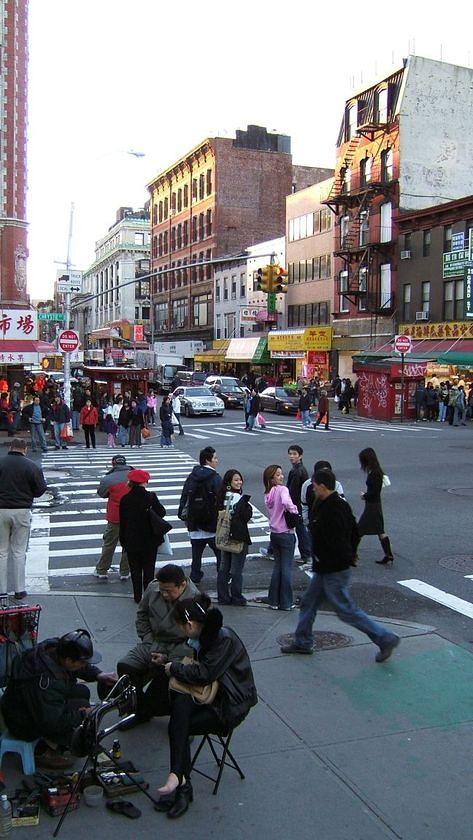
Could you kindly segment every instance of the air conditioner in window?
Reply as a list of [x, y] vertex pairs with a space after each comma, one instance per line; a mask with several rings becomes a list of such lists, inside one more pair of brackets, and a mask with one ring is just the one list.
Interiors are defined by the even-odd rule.
[[429, 312], [427, 311], [417, 311], [415, 315], [416, 321], [427, 321], [429, 318]]
[[400, 256], [401, 260], [410, 259], [411, 257], [411, 251], [409, 250], [402, 250], [400, 254]]

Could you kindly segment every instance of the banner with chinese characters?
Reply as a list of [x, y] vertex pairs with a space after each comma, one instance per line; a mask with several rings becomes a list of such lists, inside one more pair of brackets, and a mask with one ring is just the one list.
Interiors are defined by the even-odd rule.
[[27, 351], [23, 352], [1, 352], [1, 341], [0, 339], [0, 365], [8, 365], [39, 364], [41, 358], [39, 352], [31, 352]]
[[[331, 349], [332, 343], [332, 328], [329, 326], [314, 326], [299, 330], [275, 331], [270, 331], [268, 335], [268, 347], [270, 351], [279, 352], [285, 351], [292, 352], [314, 350], [327, 350]], [[297, 356], [286, 356], [289, 358], [297, 358]]]
[[419, 340], [427, 340], [454, 339], [458, 338], [473, 339], [473, 323], [450, 321], [449, 322], [414, 324], [401, 324], [398, 328], [398, 332], [410, 336], [414, 339]]
[[0, 308], [0, 339], [7, 338], [10, 340], [19, 340], [27, 338], [33, 340], [38, 340], [38, 330], [37, 311], [30, 309], [6, 309]]

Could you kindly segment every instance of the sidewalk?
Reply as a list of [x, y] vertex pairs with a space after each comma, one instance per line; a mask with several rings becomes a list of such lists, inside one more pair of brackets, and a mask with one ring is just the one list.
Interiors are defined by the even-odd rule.
[[[226, 768], [218, 795], [213, 798], [209, 781], [194, 775], [195, 800], [188, 813], [175, 823], [153, 811], [152, 804], [140, 794], [132, 794], [133, 803], [142, 810], [142, 818], [132, 823], [104, 809], [91, 809], [83, 804], [68, 817], [59, 837], [74, 838], [92, 832], [103, 840], [150, 837], [156, 832], [162, 839], [219, 836], [229, 840], [251, 840], [256, 837], [338, 840], [377, 840], [382, 837], [408, 840], [465, 840], [471, 837], [471, 756], [473, 744], [473, 711], [472, 707], [473, 655], [439, 637], [433, 628], [389, 620], [385, 622], [403, 641], [388, 663], [375, 664], [376, 648], [363, 636], [328, 613], [320, 614], [316, 628], [327, 642], [334, 642], [331, 633], [343, 634], [345, 646], [320, 650], [312, 658], [280, 655], [277, 637], [293, 631], [298, 613], [278, 613], [256, 606], [244, 609], [224, 608], [225, 621], [241, 635], [251, 654], [260, 702], [235, 734], [232, 748], [247, 778], [242, 782], [234, 772]], [[87, 626], [103, 656], [103, 667], [109, 671], [134, 642], [134, 605], [129, 600], [67, 594], [38, 596], [43, 609], [40, 625], [40, 638]], [[140, 728], [120, 735], [123, 757], [131, 760], [144, 772], [152, 793], [167, 775], [166, 719], [156, 719]], [[21, 837], [50, 838], [56, 821], [42, 812], [39, 827], [23, 829]], [[7, 755], [2, 766], [9, 789], [15, 787], [19, 779], [17, 758]]]

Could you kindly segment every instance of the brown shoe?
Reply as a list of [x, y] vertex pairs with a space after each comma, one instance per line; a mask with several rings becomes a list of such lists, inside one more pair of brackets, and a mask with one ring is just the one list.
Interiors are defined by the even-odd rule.
[[72, 767], [74, 763], [74, 760], [66, 757], [48, 748], [45, 752], [35, 757], [36, 765], [41, 768], [48, 769], [66, 769]]

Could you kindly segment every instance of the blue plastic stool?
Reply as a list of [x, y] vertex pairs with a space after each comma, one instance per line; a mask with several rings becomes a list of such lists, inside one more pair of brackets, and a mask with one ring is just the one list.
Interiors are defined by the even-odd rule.
[[24, 775], [34, 774], [36, 769], [34, 751], [38, 740], [30, 742], [14, 739], [6, 730], [0, 737], [0, 767], [3, 760], [3, 756], [7, 753], [17, 753], [21, 757], [23, 772]]

